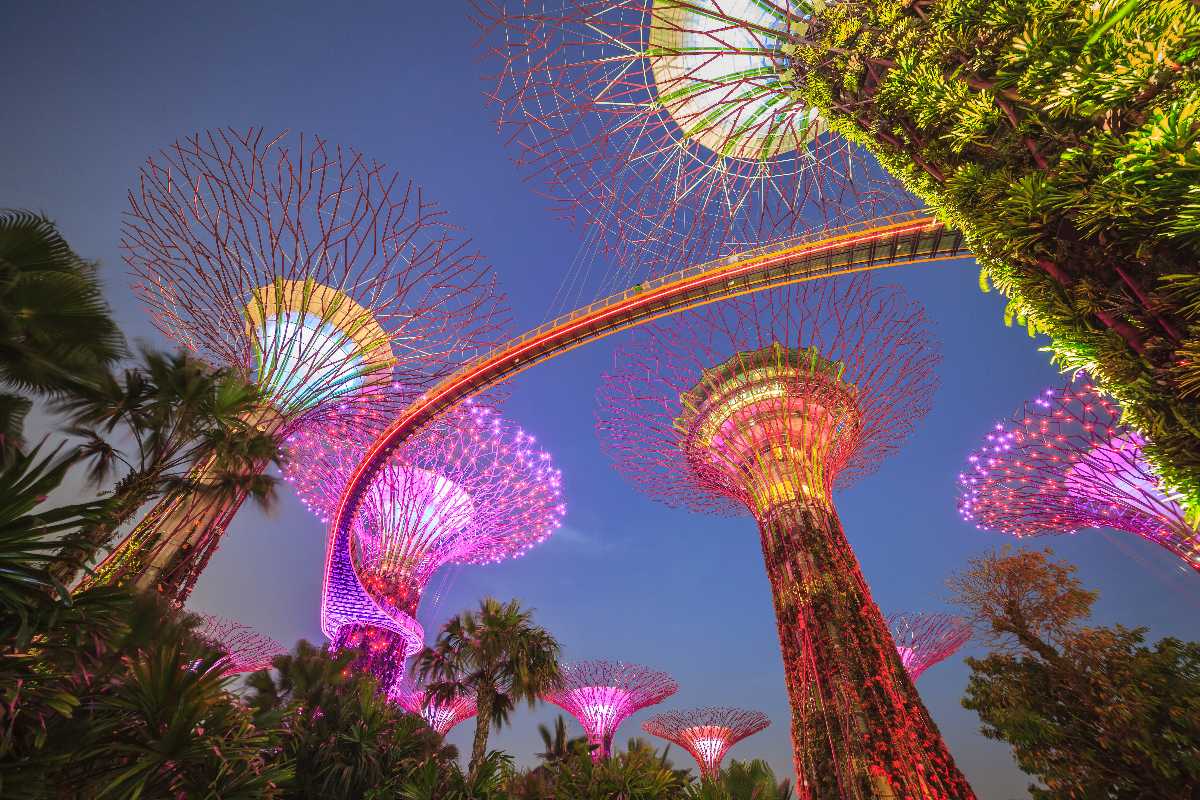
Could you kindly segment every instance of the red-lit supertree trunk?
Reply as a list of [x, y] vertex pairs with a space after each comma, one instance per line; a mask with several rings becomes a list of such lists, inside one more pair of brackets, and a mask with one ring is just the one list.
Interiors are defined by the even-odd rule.
[[618, 353], [616, 366], [602, 387], [598, 426], [617, 465], [638, 487], [671, 504], [718, 512], [748, 511], [756, 518], [772, 593], [792, 712], [792, 737], [801, 798], [973, 798], [907, 675], [886, 624], [872, 598], [834, 509], [832, 490], [870, 471], [907, 436], [931, 403], [938, 355], [921, 310], [894, 287], [874, 287], [864, 275], [852, 279], [801, 284], [682, 314], [667, 323], [643, 327], [636, 344]]
[[[148, 160], [140, 172], [123, 226], [122, 246], [136, 279], [134, 290], [152, 311], [159, 329], [218, 368], [229, 369], [260, 389], [260, 407], [239, 423], [278, 441], [299, 428], [352, 412], [389, 417], [469, 355], [497, 340], [505, 319], [492, 271], [416, 186], [363, 155], [313, 137], [220, 129], [188, 137]], [[99, 567], [90, 582], [123, 583], [141, 589], [155, 588], [178, 602], [186, 597], [266, 460], [223, 464], [215, 454], [198, 460], [184, 482], [186, 489], [166, 495]]]

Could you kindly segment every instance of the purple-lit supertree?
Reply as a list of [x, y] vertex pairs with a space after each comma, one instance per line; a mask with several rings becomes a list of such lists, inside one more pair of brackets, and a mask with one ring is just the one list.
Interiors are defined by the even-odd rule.
[[643, 723], [643, 729], [650, 734], [677, 744], [691, 754], [699, 766], [702, 780], [711, 781], [719, 778], [721, 765], [725, 755], [737, 742], [766, 728], [771, 721], [761, 712], [721, 707], [710, 707], [691, 710], [669, 712], [655, 716]]
[[561, 665], [562, 687], [545, 695], [543, 699], [558, 705], [573, 716], [584, 727], [594, 760], [609, 758], [615, 731], [626, 718], [644, 708], [658, 704], [678, 691], [678, 684], [668, 674], [634, 664], [594, 660]]
[[469, 694], [456, 694], [448, 703], [429, 699], [425, 690], [414, 685], [410, 681], [404, 680], [389, 695], [390, 699], [409, 712], [421, 716], [434, 731], [444, 737], [453, 727], [476, 715], [476, 698]]
[[217, 668], [227, 673], [244, 673], [269, 668], [274, 658], [286, 652], [278, 642], [236, 621], [209, 614], [200, 614], [201, 623], [195, 628], [196, 636], [214, 649], [226, 654], [217, 664]]
[[982, 447], [969, 456], [967, 468], [959, 476], [958, 508], [963, 518], [981, 529], [998, 531], [1021, 537], [1053, 533], [1071, 533], [1086, 528], [1110, 528], [1132, 533], [1166, 548], [1194, 570], [1200, 571], [1200, 534], [1187, 520], [1181, 505], [1164, 491], [1142, 454], [1143, 440], [1139, 434], [1119, 422], [1119, 410], [1088, 381], [1082, 377], [1060, 390], [1049, 389], [1025, 405], [1012, 419], [996, 424]]
[[605, 231], [610, 238], [674, 256], [673, 266], [713, 257], [721, 245], [783, 237], [811, 227], [850, 221], [913, 206], [870, 158], [829, 130], [818, 112], [797, 100], [791, 88], [796, 76], [788, 51], [805, 27], [812, 5], [792, 0], [477, 0], [475, 17], [495, 73], [489, 77], [488, 97], [498, 114], [498, 127], [519, 166], [549, 194], [565, 215]]
[[897, 613], [890, 616], [887, 620], [902, 662], [914, 683], [924, 671], [953, 654], [969, 641], [972, 635], [972, 629], [969, 621], [955, 615], [936, 613]]
[[772, 593], [792, 712], [793, 753], [801, 797], [973, 797], [901, 663], [893, 639], [863, 577], [835, 510], [832, 491], [866, 474], [900, 446], [932, 404], [939, 354], [922, 309], [895, 287], [876, 286], [864, 275], [801, 283], [690, 311], [637, 330], [632, 344], [618, 351], [613, 373], [606, 376], [599, 394], [598, 430], [619, 470], [639, 489], [671, 505], [720, 514], [750, 513], [756, 518]]
[[[136, 280], [134, 291], [152, 311], [158, 329], [215, 366], [233, 371], [259, 387], [264, 401], [243, 423], [279, 440], [300, 428], [351, 413], [369, 413], [387, 419], [471, 353], [499, 339], [504, 314], [491, 270], [416, 185], [354, 150], [331, 145], [319, 137], [221, 129], [188, 137], [147, 160], [142, 168], [123, 223], [122, 246]], [[91, 582], [118, 582], [161, 591], [178, 602], [187, 596], [245, 495], [210, 457], [195, 465], [186, 483], [199, 489], [167, 495], [101, 565]], [[243, 485], [266, 464], [240, 465]]]
[[[521, 555], [559, 527], [564, 512], [560, 473], [530, 435], [489, 408], [470, 401], [445, 413], [392, 453], [363, 498], [347, 536], [332, 535], [327, 552], [321, 625], [336, 647], [357, 646], [367, 654], [359, 666], [376, 674], [383, 690], [390, 691], [402, 673], [404, 659], [421, 646], [423, 633], [415, 618], [419, 600], [429, 578], [443, 565], [490, 563]], [[324, 523], [329, 521], [343, 489], [368, 445], [354, 420], [340, 420], [332, 426], [306, 428], [287, 436], [285, 476], [294, 484], [302, 500]]]

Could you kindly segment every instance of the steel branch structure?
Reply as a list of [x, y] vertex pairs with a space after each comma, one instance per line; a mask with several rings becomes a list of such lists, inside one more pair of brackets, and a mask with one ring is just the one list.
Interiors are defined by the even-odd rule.
[[[367, 491], [351, 529], [330, 531], [322, 604], [322, 629], [338, 647], [357, 646], [367, 654], [359, 666], [376, 674], [383, 689], [390, 692], [403, 670], [403, 660], [422, 645], [423, 632], [415, 618], [422, 592], [434, 571], [447, 564], [488, 563], [519, 556], [557, 530], [565, 511], [561, 493], [561, 475], [533, 437], [492, 410], [470, 400], [446, 412], [393, 454]], [[325, 522], [362, 456], [365, 426], [350, 418], [328, 426], [305, 428], [287, 436], [285, 474], [309, 509]]]
[[482, 0], [475, 3], [486, 52], [496, 74], [489, 76], [489, 98], [498, 115], [498, 127], [519, 166], [555, 201], [560, 211], [583, 225], [599, 226], [610, 239], [632, 247], [641, 263], [694, 261], [715, 256], [722, 245], [788, 236], [803, 228], [869, 217], [912, 205], [871, 159], [830, 131], [816, 111], [798, 102], [790, 89], [795, 71], [788, 55], [794, 37], [803, 33], [811, 5], [787, 0]]
[[1011, 419], [996, 424], [981, 447], [969, 456], [967, 468], [959, 476], [958, 508], [963, 518], [981, 529], [998, 531], [1021, 537], [1052, 533], [1072, 533], [1083, 528], [1110, 528], [1132, 533], [1167, 549], [1200, 573], [1200, 535], [1188, 521], [1179, 503], [1160, 489], [1160, 484], [1142, 454], [1144, 442], [1139, 434], [1119, 422], [1119, 410], [1089, 382], [1081, 378], [1060, 390], [1049, 389], [1023, 406]]
[[[231, 369], [257, 385], [264, 397], [260, 410], [242, 423], [279, 438], [302, 426], [359, 410], [389, 418], [458, 365], [470, 353], [495, 341], [506, 320], [492, 271], [420, 188], [358, 152], [312, 137], [223, 129], [190, 136], [149, 159], [142, 168], [123, 225], [122, 248], [136, 279], [135, 292], [152, 311], [159, 330], [218, 367]], [[218, 491], [229, 478], [212, 459], [195, 466], [189, 482], [198, 490], [166, 497], [99, 569], [102, 580], [155, 588], [179, 601], [186, 596], [246, 493], [243, 485]], [[235, 477], [244, 485], [265, 465], [250, 465]]]
[[691, 710], [670, 712], [655, 716], [643, 723], [643, 729], [650, 734], [677, 744], [691, 754], [699, 766], [702, 780], [711, 781], [719, 779], [722, 759], [736, 743], [768, 727], [771, 721], [761, 712], [722, 707], [711, 707]]
[[887, 621], [903, 664], [914, 684], [925, 670], [949, 657], [967, 643], [972, 635], [972, 628], [967, 620], [954, 615], [937, 613], [897, 613], [890, 616]]
[[657, 704], [676, 693], [679, 685], [668, 674], [635, 664], [595, 660], [562, 665], [563, 687], [544, 695], [543, 699], [558, 705], [573, 716], [583, 726], [595, 760], [605, 759], [610, 756], [615, 731], [626, 718], [646, 707]]
[[894, 796], [973, 798], [915, 690], [843, 532], [831, 492], [872, 471], [906, 439], [931, 406], [939, 354], [922, 309], [895, 287], [874, 286], [865, 275], [848, 279], [799, 284], [692, 311], [640, 329], [629, 346], [618, 349], [613, 372], [605, 376], [598, 398], [597, 427], [607, 451], [630, 483], [666, 504], [717, 513], [751, 513], [758, 521], [764, 558], [772, 590], [792, 712], [793, 751], [801, 798], [869, 798]]
[[403, 682], [391, 693], [390, 698], [408, 712], [421, 716], [434, 731], [444, 737], [452, 728], [476, 715], [476, 700], [472, 695], [456, 694], [450, 702], [441, 702], [429, 699], [425, 691], [407, 682]]
[[195, 628], [196, 636], [213, 648], [227, 654], [217, 663], [217, 668], [230, 673], [250, 672], [269, 668], [274, 658], [286, 652], [278, 642], [236, 621], [209, 614], [200, 614], [201, 624]]

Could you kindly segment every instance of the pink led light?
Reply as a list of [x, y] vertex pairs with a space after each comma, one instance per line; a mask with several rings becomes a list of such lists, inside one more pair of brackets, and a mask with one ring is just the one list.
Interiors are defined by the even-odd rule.
[[769, 719], [760, 712], [720, 707], [711, 707], [692, 710], [671, 712], [655, 716], [643, 724], [643, 729], [652, 735], [671, 741], [688, 751], [698, 763], [702, 778], [707, 781], [719, 778], [722, 759], [737, 742], [766, 728], [770, 723]]
[[278, 642], [236, 621], [209, 614], [200, 614], [201, 623], [195, 628], [196, 636], [213, 648], [226, 654], [217, 664], [217, 669], [232, 673], [250, 672], [270, 668], [273, 658], [287, 652]]
[[900, 659], [910, 678], [915, 682], [924, 671], [955, 653], [970, 640], [972, 633], [970, 623], [963, 618], [947, 614], [929, 614], [897, 613], [888, 617], [888, 625], [892, 633]]
[[456, 695], [448, 702], [430, 701], [426, 691], [406, 682], [392, 692], [390, 698], [408, 712], [421, 716], [434, 731], [444, 737], [453, 727], [476, 715], [476, 698], [469, 695]]

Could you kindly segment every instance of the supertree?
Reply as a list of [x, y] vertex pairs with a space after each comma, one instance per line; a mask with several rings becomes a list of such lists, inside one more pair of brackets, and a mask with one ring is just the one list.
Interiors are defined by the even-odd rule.
[[543, 699], [558, 705], [574, 717], [584, 727], [594, 760], [609, 758], [615, 731], [626, 718], [642, 709], [659, 703], [677, 692], [678, 684], [668, 674], [635, 664], [596, 660], [561, 665], [562, 687], [546, 694]]
[[1138, 433], [1120, 423], [1118, 409], [1082, 376], [1060, 390], [1049, 389], [1026, 403], [1011, 419], [996, 424], [981, 447], [969, 456], [967, 468], [959, 476], [958, 508], [963, 518], [981, 529], [998, 531], [1021, 537], [1053, 533], [1072, 533], [1084, 528], [1110, 528], [1132, 533], [1169, 550], [1195, 571], [1200, 571], [1200, 537], [1175, 498], [1166, 493], [1142, 454], [1145, 442]]
[[421, 716], [434, 731], [443, 736], [460, 723], [476, 715], [476, 698], [468, 694], [457, 694], [448, 702], [437, 701], [428, 697], [426, 691], [406, 680], [401, 682], [389, 695], [392, 700], [409, 712]]
[[691, 710], [668, 712], [655, 716], [643, 723], [643, 729], [650, 734], [677, 744], [691, 754], [699, 766], [702, 779], [708, 781], [718, 779], [724, 755], [738, 742], [766, 728], [771, 722], [762, 712], [722, 707], [709, 707]]
[[[566, 510], [561, 497], [561, 477], [549, 454], [539, 448], [533, 437], [486, 406], [470, 400], [444, 413], [393, 453], [367, 489], [347, 536], [332, 535], [327, 552], [321, 626], [336, 647], [358, 646], [365, 654], [359, 666], [376, 674], [382, 690], [391, 691], [403, 671], [403, 660], [422, 645], [423, 632], [415, 618], [421, 595], [432, 574], [443, 565], [489, 563], [522, 555], [557, 529]], [[328, 426], [307, 427], [290, 434], [285, 441], [285, 475], [306, 505], [324, 522], [329, 522], [341, 494], [369, 442], [357, 420], [347, 418]]]
[[756, 518], [774, 605], [792, 711], [793, 754], [803, 796], [857, 798], [904, 796], [959, 798], [972, 796], [900, 661], [894, 641], [864, 579], [834, 509], [831, 491], [869, 473], [902, 443], [932, 404], [939, 354], [921, 308], [895, 287], [874, 286], [865, 274], [848, 279], [801, 283], [686, 312], [667, 321], [641, 327], [631, 344], [618, 350], [613, 372], [605, 377], [599, 395], [598, 430], [617, 467], [636, 487], [671, 505], [718, 513], [750, 513]]
[[936, 613], [897, 613], [890, 616], [887, 621], [903, 665], [914, 683], [924, 671], [952, 655], [970, 640], [973, 629], [968, 621], [955, 615]]
[[[278, 441], [299, 428], [359, 409], [387, 418], [471, 353], [500, 337], [504, 313], [492, 271], [417, 186], [356, 151], [302, 135], [270, 135], [254, 128], [244, 131], [224, 129], [193, 135], [146, 160], [124, 219], [121, 244], [135, 279], [134, 292], [152, 311], [157, 328], [216, 367], [229, 369], [257, 385], [263, 398], [258, 411], [241, 421]], [[168, 494], [98, 568], [99, 580], [155, 588], [179, 602], [186, 597], [265, 460], [239, 466], [232, 478], [211, 458], [195, 465], [185, 484], [194, 490]]]
[[195, 629], [196, 636], [214, 649], [226, 654], [217, 664], [217, 668], [230, 673], [250, 672], [270, 668], [273, 658], [286, 652], [278, 642], [236, 621], [209, 614], [200, 614], [200, 623]]
[[498, 112], [498, 126], [516, 160], [571, 219], [602, 229], [614, 239], [666, 254], [668, 263], [709, 258], [724, 244], [782, 237], [813, 226], [850, 221], [910, 205], [872, 161], [829, 130], [815, 110], [798, 101], [789, 86], [795, 79], [789, 55], [795, 37], [803, 34], [811, 6], [808, 2], [740, 0], [477, 0], [475, 18], [496, 74], [489, 76], [488, 98]]

